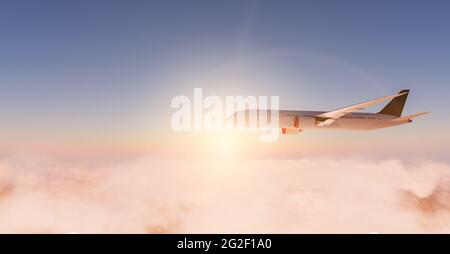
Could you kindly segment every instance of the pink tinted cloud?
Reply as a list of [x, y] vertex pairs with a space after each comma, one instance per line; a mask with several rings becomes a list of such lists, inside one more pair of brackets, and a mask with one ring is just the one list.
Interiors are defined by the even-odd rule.
[[92, 233], [270, 233], [343, 233], [394, 232], [417, 233], [423, 232], [450, 233], [450, 167], [446, 164], [431, 162], [406, 164], [399, 160], [382, 160], [378, 161], [359, 159], [308, 158], [295, 160], [197, 160], [193, 161], [150, 157], [111, 163], [85, 163], [63, 162], [50, 159], [24, 158], [5, 158], [0, 163], [0, 232], [65, 233], [69, 232]]

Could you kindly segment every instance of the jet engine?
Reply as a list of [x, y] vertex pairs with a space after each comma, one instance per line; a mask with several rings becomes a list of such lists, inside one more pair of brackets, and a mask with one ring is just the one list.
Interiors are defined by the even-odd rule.
[[283, 127], [282, 129], [281, 127], [282, 134], [287, 135], [295, 135], [300, 133], [301, 131], [301, 129], [293, 127]]
[[281, 130], [282, 134], [287, 135], [295, 135], [300, 133], [301, 132], [300, 125], [300, 121], [299, 116], [295, 116], [291, 117], [288, 116], [288, 127], [282, 127]]

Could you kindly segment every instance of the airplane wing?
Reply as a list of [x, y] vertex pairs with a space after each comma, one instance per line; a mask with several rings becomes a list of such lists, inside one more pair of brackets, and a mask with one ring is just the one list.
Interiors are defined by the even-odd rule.
[[316, 116], [319, 120], [319, 126], [323, 126], [332, 124], [335, 120], [341, 117], [346, 114], [351, 113], [357, 110], [359, 110], [375, 105], [384, 101], [398, 97], [407, 93], [408, 92], [405, 92], [397, 94], [394, 95], [386, 96], [369, 101], [358, 104], [343, 108], [321, 114]]

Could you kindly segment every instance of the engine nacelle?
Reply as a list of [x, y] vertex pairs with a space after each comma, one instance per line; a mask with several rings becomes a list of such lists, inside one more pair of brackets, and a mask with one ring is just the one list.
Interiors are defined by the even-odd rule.
[[300, 133], [301, 131], [301, 129], [300, 128], [290, 127], [285, 127], [281, 128], [281, 130], [282, 134], [287, 135], [295, 135]]

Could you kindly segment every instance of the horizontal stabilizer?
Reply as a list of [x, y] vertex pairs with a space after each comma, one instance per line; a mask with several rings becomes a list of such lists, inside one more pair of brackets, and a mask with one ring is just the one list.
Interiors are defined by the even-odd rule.
[[414, 118], [418, 117], [419, 116], [425, 115], [429, 113], [432, 113], [430, 112], [421, 112], [419, 113], [418, 113], [406, 116], [393, 119], [391, 121], [397, 122], [400, 121], [410, 121]]

